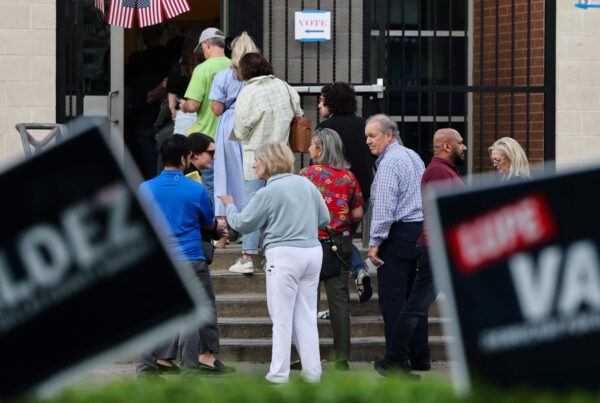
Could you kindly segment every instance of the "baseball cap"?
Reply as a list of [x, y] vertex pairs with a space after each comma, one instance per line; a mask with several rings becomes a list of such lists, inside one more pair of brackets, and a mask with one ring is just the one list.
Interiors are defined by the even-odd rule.
[[224, 33], [220, 30], [216, 28], [212, 27], [203, 30], [200, 36], [198, 44], [194, 50], [195, 53], [199, 52], [201, 48], [201, 44], [205, 41], [214, 38], [218, 38], [225, 39]]

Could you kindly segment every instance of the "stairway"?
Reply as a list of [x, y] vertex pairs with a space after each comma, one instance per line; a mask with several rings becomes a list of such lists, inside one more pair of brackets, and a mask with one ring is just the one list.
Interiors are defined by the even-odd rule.
[[[230, 361], [244, 361], [269, 362], [271, 355], [271, 323], [267, 309], [265, 287], [265, 273], [259, 268], [260, 260], [254, 262], [255, 270], [254, 275], [245, 275], [228, 272], [228, 268], [242, 254], [239, 245], [229, 245], [224, 249], [216, 250], [214, 261], [210, 267], [216, 297], [221, 349], [219, 358]], [[349, 278], [351, 317], [351, 361], [371, 361], [384, 356], [384, 325], [378, 306], [377, 283], [376, 276], [371, 276], [374, 294], [370, 301], [363, 304], [359, 303], [353, 278]], [[431, 308], [429, 316], [429, 338], [432, 360], [447, 360], [446, 349], [447, 339], [443, 332], [443, 319], [439, 311], [439, 299]], [[322, 358], [333, 359], [333, 346], [331, 326], [328, 320], [319, 320], [318, 325]], [[319, 310], [328, 309], [324, 287], [322, 289]], [[297, 359], [297, 352], [292, 348], [292, 359]]]

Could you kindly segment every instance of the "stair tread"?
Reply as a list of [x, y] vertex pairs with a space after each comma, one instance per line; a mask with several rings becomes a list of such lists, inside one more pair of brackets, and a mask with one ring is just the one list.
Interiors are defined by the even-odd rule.
[[[220, 338], [220, 345], [225, 346], [237, 345], [246, 346], [251, 346], [272, 345], [272, 339], [268, 338], [240, 339], [242, 338]], [[385, 343], [385, 337], [381, 336], [368, 336], [364, 337], [354, 337], [350, 340], [352, 344], [378, 344]], [[429, 343], [432, 344], [447, 343], [452, 339], [448, 336], [429, 336]], [[333, 338], [320, 338], [320, 344], [333, 344]]]
[[[223, 317], [218, 319], [218, 323], [227, 324], [254, 325], [258, 325], [271, 324], [272, 322], [270, 318], [266, 317], [255, 317], [251, 318], [241, 317]], [[379, 323], [383, 322], [383, 317], [371, 315], [357, 316], [352, 315], [351, 318], [351, 323], [371, 323], [375, 322]], [[429, 322], [434, 323], [447, 323], [451, 321], [447, 318], [433, 317], [429, 317]], [[319, 322], [327, 322], [330, 320], [324, 319], [318, 319]]]

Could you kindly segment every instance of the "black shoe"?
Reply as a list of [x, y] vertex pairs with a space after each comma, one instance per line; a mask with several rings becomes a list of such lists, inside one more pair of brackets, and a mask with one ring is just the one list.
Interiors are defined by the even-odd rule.
[[227, 366], [217, 359], [214, 362], [214, 367], [218, 368], [222, 374], [227, 374], [236, 372], [236, 369], [230, 366]]
[[159, 363], [156, 363], [158, 367], [158, 372], [161, 374], [165, 374], [169, 375], [169, 374], [173, 375], [177, 375], [181, 372], [179, 367], [175, 364], [169, 361], [172, 365], [171, 366], [163, 365]]
[[355, 280], [357, 291], [359, 298], [359, 302], [362, 303], [366, 302], [372, 297], [373, 291], [369, 274], [366, 270], [359, 270], [359, 271]]
[[345, 360], [339, 360], [335, 362], [335, 369], [341, 371], [348, 371], [349, 369], [349, 365], [347, 361]]
[[431, 368], [431, 363], [429, 359], [411, 359], [410, 362], [410, 369], [417, 371], [429, 371]]
[[293, 370], [300, 370], [302, 369], [302, 365], [300, 360], [299, 360], [292, 362], [290, 365], [290, 369]]
[[408, 362], [398, 363], [393, 363], [386, 360], [379, 360], [374, 362], [374, 369], [381, 375], [385, 377], [396, 376], [401, 376], [407, 379], [414, 380], [419, 380], [421, 376], [410, 372], [410, 367]]

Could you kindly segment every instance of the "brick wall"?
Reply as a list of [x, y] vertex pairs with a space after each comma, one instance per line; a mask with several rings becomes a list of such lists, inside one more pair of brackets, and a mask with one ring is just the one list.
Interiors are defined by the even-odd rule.
[[[472, 44], [473, 50], [473, 85], [480, 85], [483, 71], [483, 86], [527, 86], [527, 68], [527, 0], [515, 0], [514, 21], [514, 40], [511, 33], [513, 9], [510, 1], [500, 1], [498, 11], [498, 24], [496, 23], [496, 1], [484, 1], [484, 31], [483, 67], [480, 62], [481, 52], [481, 0], [474, 0], [473, 17], [474, 39]], [[487, 92], [483, 95], [483, 117], [481, 121], [481, 93], [473, 93], [473, 146], [471, 151], [473, 155], [473, 172], [479, 172], [481, 166], [484, 170], [492, 170], [487, 149], [495, 140], [496, 126], [498, 130], [497, 137], [511, 136], [511, 126], [514, 130], [514, 138], [526, 149], [528, 144], [530, 162], [538, 162], [543, 160], [543, 128], [544, 115], [543, 94], [529, 94], [529, 123], [527, 119], [527, 93], [499, 93], [497, 99], [495, 93]], [[544, 85], [544, 0], [531, 0], [530, 31], [529, 86], [540, 86]], [[496, 29], [498, 25], [498, 65], [496, 66]], [[511, 65], [513, 40], [514, 42], [514, 71]], [[529, 126], [529, 141], [527, 141], [527, 130]], [[496, 80], [496, 67], [498, 67], [498, 78]], [[513, 114], [510, 108], [514, 101]], [[496, 119], [496, 104], [498, 108], [498, 114]], [[480, 161], [480, 151], [484, 159]]]
[[571, 1], [557, 1], [557, 102], [556, 131], [556, 161], [559, 169], [580, 167], [592, 163], [600, 163], [600, 9], [582, 10], [574, 7]]
[[0, 165], [23, 155], [20, 138], [15, 129], [15, 124], [25, 122], [47, 122], [51, 123], [55, 121], [55, 90], [56, 48], [55, 43], [56, 21], [56, 0], [0, 0]]

